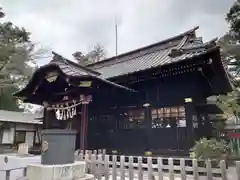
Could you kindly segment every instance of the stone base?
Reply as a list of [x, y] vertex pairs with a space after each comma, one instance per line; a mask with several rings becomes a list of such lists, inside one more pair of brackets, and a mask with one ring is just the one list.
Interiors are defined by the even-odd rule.
[[29, 180], [90, 180], [94, 179], [92, 175], [86, 175], [85, 172], [85, 162], [81, 161], [75, 161], [77, 162], [71, 164], [55, 165], [46, 165], [38, 164], [28, 165], [27, 170], [27, 174], [26, 179]]

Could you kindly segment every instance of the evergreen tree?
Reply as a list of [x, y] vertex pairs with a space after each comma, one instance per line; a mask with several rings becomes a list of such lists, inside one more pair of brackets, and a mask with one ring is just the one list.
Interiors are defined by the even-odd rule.
[[0, 104], [0, 108], [1, 110], [16, 111], [23, 111], [23, 109], [19, 108], [19, 106], [18, 102], [15, 97], [12, 96], [13, 93], [17, 91], [18, 88], [13, 86], [8, 86], [10, 87], [6, 87], [1, 89]]
[[[16, 26], [9, 22], [0, 21], [0, 88], [3, 88], [7, 86], [11, 86], [17, 82], [22, 82], [29, 78], [33, 72], [33, 68], [29, 65], [34, 63], [33, 59], [32, 54], [34, 50], [34, 44], [30, 42], [29, 37], [30, 33], [25, 30], [24, 28], [20, 28]], [[1, 17], [4, 18], [3, 14]]]
[[73, 54], [74, 59], [80, 64], [85, 66], [89, 64], [103, 60], [106, 56], [106, 52], [104, 48], [104, 47], [99, 44], [96, 44], [91, 51], [86, 54], [82, 53], [84, 52], [78, 51], [74, 53]]
[[232, 6], [227, 14], [227, 15], [226, 19], [230, 26], [230, 31], [233, 36], [238, 40], [240, 40], [240, 0], [237, 0]]
[[233, 115], [237, 117], [240, 113], [240, 105], [239, 101], [240, 93], [239, 89], [240, 81], [240, 43], [239, 45], [240, 37], [240, 1], [238, 0], [237, 0], [230, 9], [228, 13], [227, 14], [226, 19], [229, 24], [230, 28], [228, 33], [219, 39], [218, 44], [221, 48], [222, 52], [221, 51], [224, 64], [228, 67], [228, 71], [230, 72], [229, 76], [232, 81], [234, 88], [233, 92], [229, 93], [226, 95], [220, 95], [218, 98], [217, 103], [218, 107], [222, 109], [227, 117]]
[[20, 85], [23, 86], [28, 80], [31, 76], [36, 66], [35, 59], [41, 57], [44, 52], [40, 49], [36, 50], [34, 43], [31, 42], [29, 37], [30, 33], [23, 28], [16, 26], [11, 22], [5, 22], [4, 19], [5, 15], [1, 7], [0, 9], [0, 109], [9, 110], [19, 110], [18, 105], [15, 99], [12, 95], [13, 92], [17, 90]]

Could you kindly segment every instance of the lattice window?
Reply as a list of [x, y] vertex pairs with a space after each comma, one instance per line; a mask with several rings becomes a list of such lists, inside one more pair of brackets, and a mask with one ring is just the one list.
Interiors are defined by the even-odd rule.
[[152, 128], [163, 128], [180, 127], [186, 127], [186, 120], [185, 113], [185, 109], [183, 106], [179, 106], [179, 107], [153, 108], [152, 111]]
[[133, 109], [135, 110], [130, 110], [126, 112], [125, 111], [122, 115], [124, 119], [124, 129], [128, 129], [143, 128], [145, 127], [144, 120], [144, 109]]

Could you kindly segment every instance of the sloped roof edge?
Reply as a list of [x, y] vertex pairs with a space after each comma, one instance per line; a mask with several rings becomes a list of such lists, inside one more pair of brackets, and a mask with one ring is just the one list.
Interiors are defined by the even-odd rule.
[[38, 120], [35, 120], [35, 115], [37, 114], [26, 113], [22, 112], [12, 111], [0, 110], [0, 122], [10, 122], [17, 123], [34, 124], [42, 124], [42, 122]]
[[168, 38], [163, 40], [146, 46], [136, 49], [133, 50], [125, 53], [120, 54], [116, 56], [111, 57], [98, 62], [92, 63], [87, 65], [87, 67], [91, 68], [91, 66], [93, 66], [97, 64], [100, 64], [104, 62], [113, 60], [114, 59], [119, 58], [123, 56], [138, 52], [139, 51], [150, 48], [163, 44], [168, 42], [182, 37], [195, 32], [198, 28], [199, 30], [199, 26], [197, 26], [189, 30], [172, 37]]
[[76, 63], [65, 58], [59, 54], [53, 51], [52, 52], [53, 56], [54, 55], [53, 59], [50, 63], [58, 60], [63, 62], [67, 65], [71, 65], [81, 69], [83, 70], [91, 73], [98, 76], [102, 74], [98, 72], [86, 67]]

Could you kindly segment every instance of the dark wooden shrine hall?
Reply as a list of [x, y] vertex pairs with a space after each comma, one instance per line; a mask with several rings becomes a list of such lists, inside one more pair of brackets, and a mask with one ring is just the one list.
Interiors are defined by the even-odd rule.
[[[216, 114], [222, 112], [214, 105], [208, 104], [207, 98], [214, 95], [224, 94], [228, 92], [232, 91], [232, 85], [228, 77], [228, 74], [221, 60], [220, 49], [216, 44], [216, 39], [204, 43], [201, 37], [197, 37], [195, 31], [199, 28], [197, 27], [186, 32], [160, 42], [126, 53], [83, 67], [65, 59], [55, 53], [54, 60], [47, 65], [38, 69], [29, 84], [22, 90], [15, 95], [19, 97], [25, 97], [25, 101], [37, 104], [43, 104], [46, 100], [48, 103], [62, 101], [66, 95], [71, 99], [75, 99], [79, 98], [79, 94], [92, 95], [92, 101], [88, 106], [88, 120], [86, 144], [88, 149], [107, 149], [110, 153], [113, 149], [126, 154], [142, 154], [147, 150], [156, 153], [175, 153], [179, 155], [180, 152], [187, 153], [193, 145], [194, 141], [203, 136], [211, 136], [212, 127], [209, 114]], [[52, 83], [47, 81], [46, 74], [57, 71], [60, 76]], [[71, 127], [78, 129], [79, 125], [77, 123], [82, 115], [80, 105], [79, 107], [79, 113], [74, 117], [76, 125]], [[92, 82], [91, 86], [86, 82]]]

